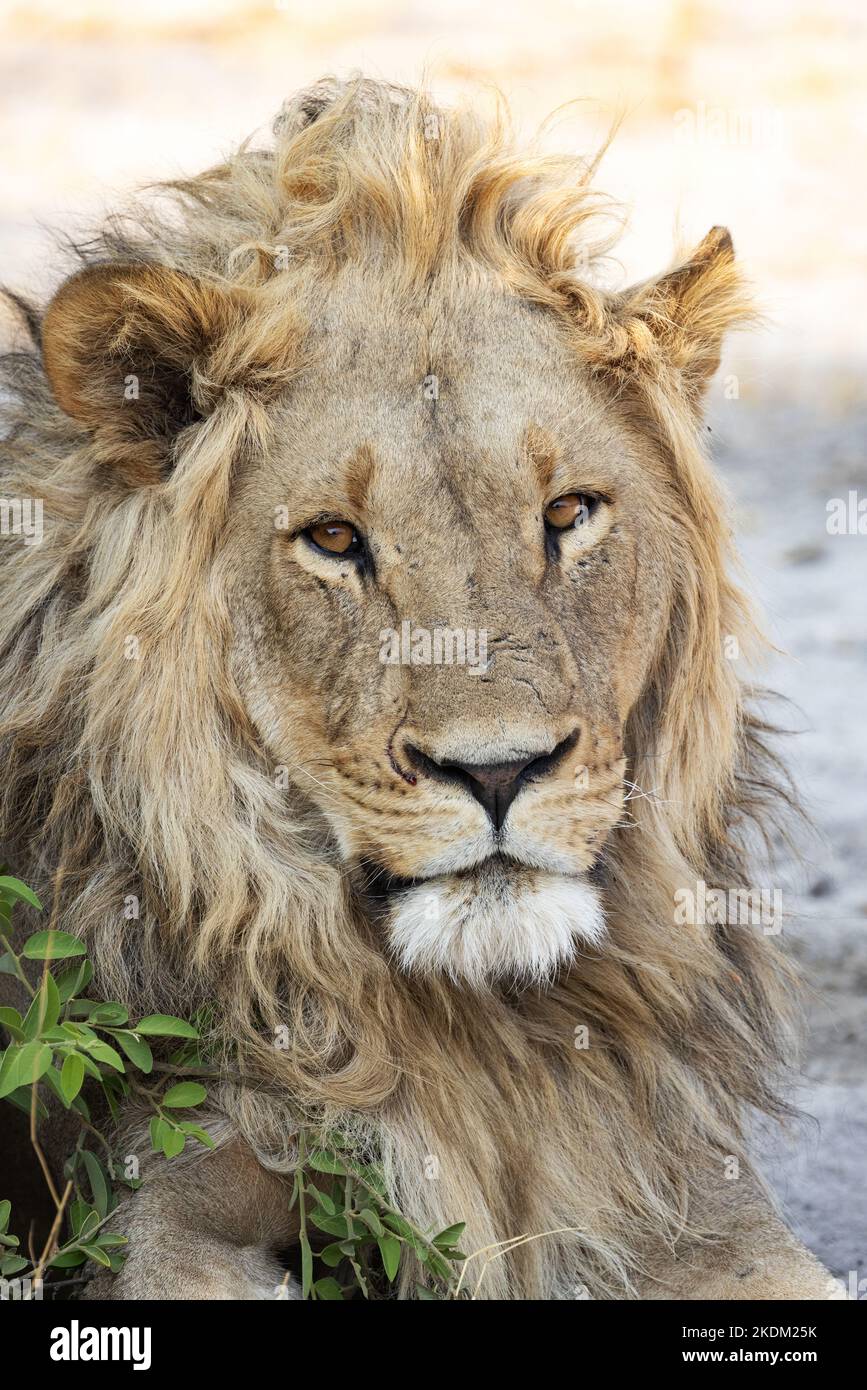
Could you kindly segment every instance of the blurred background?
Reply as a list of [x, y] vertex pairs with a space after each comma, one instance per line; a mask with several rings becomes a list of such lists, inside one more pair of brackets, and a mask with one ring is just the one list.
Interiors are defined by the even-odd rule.
[[[766, 325], [732, 343], [710, 398], [717, 461], [732, 493], [742, 552], [777, 652], [763, 675], [792, 700], [788, 753], [819, 830], [802, 863], [788, 865], [783, 880], [790, 944], [808, 965], [810, 1030], [799, 1106], [816, 1120], [764, 1141], [768, 1174], [791, 1221], [811, 1247], [845, 1280], [867, 1275], [867, 1036], [867, 410], [865, 396], [867, 298], [864, 151], [867, 140], [867, 7], [859, 0], [699, 0], [441, 0], [150, 0], [147, 6], [104, 0], [0, 0], [0, 279], [13, 288], [46, 292], [62, 273], [47, 228], [81, 229], [143, 182], [200, 170], [271, 119], [287, 94], [326, 73], [364, 73], [412, 84], [426, 68], [435, 93], [445, 101], [492, 82], [508, 96], [519, 128], [529, 135], [554, 108], [577, 99], [548, 138], [553, 146], [590, 152], [619, 116], [623, 124], [601, 168], [599, 184], [625, 206], [629, 219], [610, 277], [621, 285], [657, 272], [669, 262], [675, 245], [698, 241], [712, 224], [726, 223], [759, 294]], [[843, 535], [828, 529], [836, 498], [847, 508]]]

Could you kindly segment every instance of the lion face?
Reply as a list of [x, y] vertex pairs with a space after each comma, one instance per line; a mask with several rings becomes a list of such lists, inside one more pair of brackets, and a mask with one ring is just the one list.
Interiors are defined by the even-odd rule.
[[[215, 892], [188, 881], [220, 827], [225, 863], [252, 864], [239, 903], [262, 891], [257, 833], [278, 858], [302, 822], [318, 835], [310, 878], [337, 859], [345, 882], [399, 968], [483, 984], [498, 978], [546, 979], [583, 941], [601, 941], [600, 858], [624, 811], [624, 752], [660, 773], [675, 805], [690, 763], [730, 768], [737, 713], [735, 686], [716, 649], [726, 586], [700, 598], [695, 549], [712, 569], [724, 547], [695, 437], [700, 401], [727, 327], [745, 315], [729, 234], [715, 228], [686, 261], [658, 279], [611, 295], [580, 278], [576, 240], [594, 205], [571, 160], [564, 185], [549, 186], [534, 162], [480, 151], [477, 124], [458, 120], [448, 140], [427, 140], [420, 103], [374, 99], [366, 89], [325, 115], [301, 104], [279, 136], [280, 155], [253, 153], [202, 177], [180, 246], [149, 261], [94, 261], [58, 290], [42, 323], [42, 362], [57, 404], [75, 421], [95, 487], [123, 519], [122, 535], [160, 535], [160, 544], [115, 562], [124, 602], [113, 604], [101, 679], [114, 690], [113, 637], [142, 634], [149, 671], [161, 673], [161, 733], [175, 720], [175, 811], [148, 815], [148, 853], [170, 859], [182, 908]], [[106, 759], [121, 747], [144, 791], [164, 773], [159, 752], [107, 730], [99, 746]], [[719, 814], [713, 779], [704, 777], [701, 808], [679, 812], [683, 844]], [[279, 267], [252, 210], [270, 207], [267, 236], [286, 235]], [[264, 774], [273, 768], [293, 789], [289, 806], [279, 805]], [[227, 199], [217, 242], [206, 209]], [[96, 605], [112, 598], [95, 561]], [[256, 765], [225, 769], [228, 746]], [[677, 671], [676, 699], [658, 699]]]
[[623, 726], [658, 646], [666, 603], [664, 478], [649, 446], [616, 412], [611, 397], [579, 369], [547, 317], [492, 287], [433, 290], [420, 313], [385, 304], [382, 291], [346, 277], [315, 323], [310, 369], [275, 408], [272, 450], [242, 478], [231, 549], [236, 629], [234, 675], [269, 756], [320, 815], [367, 909], [379, 922], [399, 967], [480, 982], [496, 977], [544, 978], [570, 956], [577, 940], [600, 941], [604, 922], [592, 873], [624, 803]]

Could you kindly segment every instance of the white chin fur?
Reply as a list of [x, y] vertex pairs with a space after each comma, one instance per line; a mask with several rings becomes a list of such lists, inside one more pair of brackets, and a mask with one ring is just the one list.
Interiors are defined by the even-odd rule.
[[481, 872], [453, 879], [433, 879], [405, 891], [393, 906], [388, 928], [391, 944], [398, 963], [407, 973], [442, 974], [477, 987], [504, 979], [525, 983], [543, 983], [574, 956], [577, 940], [597, 946], [606, 933], [599, 893], [583, 880], [537, 871], [512, 875], [501, 866], [486, 866]]

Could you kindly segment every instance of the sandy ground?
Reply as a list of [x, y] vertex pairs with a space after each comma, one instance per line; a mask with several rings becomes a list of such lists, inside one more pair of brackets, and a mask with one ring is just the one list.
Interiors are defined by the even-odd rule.
[[[447, 101], [482, 79], [504, 88], [525, 130], [563, 101], [584, 97], [550, 143], [562, 148], [592, 149], [619, 111], [626, 119], [603, 167], [603, 184], [632, 214], [622, 248], [622, 279], [640, 279], [667, 264], [674, 240], [696, 241], [716, 222], [728, 222], [769, 317], [766, 332], [733, 344], [710, 400], [717, 459], [733, 494], [742, 553], [778, 648], [767, 679], [796, 703], [789, 754], [820, 833], [801, 868], [789, 864], [781, 881], [790, 918], [786, 932], [812, 987], [801, 1106], [814, 1120], [768, 1142], [768, 1172], [795, 1227], [837, 1274], [867, 1273], [867, 1051], [864, 1004], [867, 981], [867, 536], [829, 536], [825, 505], [852, 490], [867, 498], [867, 420], [863, 384], [867, 361], [867, 288], [861, 167], [866, 124], [867, 10], [856, 0], [625, 0], [603, 7], [582, 0], [368, 0], [278, 0], [155, 0], [147, 7], [118, 6], [110, 0], [0, 0], [0, 278], [15, 287], [46, 288], [62, 273], [43, 226], [83, 225], [142, 181], [200, 169], [268, 120], [288, 93], [324, 73], [354, 70], [413, 82], [426, 64]], [[731, 372], [739, 379], [735, 400], [722, 389]]]
[[867, 536], [828, 534], [827, 502], [852, 490], [867, 496], [867, 408], [823, 415], [784, 399], [739, 410], [735, 401], [714, 412], [718, 461], [734, 496], [741, 551], [754, 589], [764, 609], [767, 630], [782, 653], [768, 665], [769, 683], [793, 701], [793, 707], [776, 713], [799, 734], [787, 742], [787, 755], [817, 830], [800, 863], [789, 862], [779, 880], [790, 921], [785, 929], [792, 951], [800, 958], [809, 989], [804, 1081], [794, 1098], [807, 1118], [789, 1134], [769, 1140], [767, 1173], [793, 1223], [807, 1243], [840, 1275], [867, 1274], [867, 1192], [863, 1180], [867, 1150], [867, 1068], [865, 1064], [865, 992], [867, 988], [867, 683]]

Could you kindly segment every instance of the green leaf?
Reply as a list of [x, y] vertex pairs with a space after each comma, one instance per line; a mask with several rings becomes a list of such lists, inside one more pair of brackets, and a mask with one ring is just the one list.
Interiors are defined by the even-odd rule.
[[28, 1260], [17, 1255], [9, 1255], [0, 1260], [0, 1276], [4, 1277], [9, 1277], [15, 1275], [28, 1266], [29, 1262]]
[[125, 1071], [125, 1064], [117, 1051], [108, 1044], [99, 1039], [85, 1041], [84, 1046], [88, 1054], [96, 1061], [108, 1065], [121, 1072]]
[[310, 1215], [309, 1219], [318, 1229], [340, 1240], [346, 1240], [349, 1234], [346, 1219], [342, 1216], [330, 1216], [321, 1209], [315, 1209]]
[[51, 1267], [64, 1269], [77, 1267], [84, 1263], [87, 1257], [83, 1251], [77, 1248], [74, 1248], [61, 1252], [52, 1259], [49, 1263]]
[[55, 976], [59, 995], [62, 1005], [77, 996], [92, 980], [93, 970], [89, 960], [85, 959], [73, 965], [65, 968]]
[[5, 974], [15, 976], [19, 975], [15, 960], [11, 952], [7, 951], [0, 958], [0, 974]]
[[106, 1003], [98, 1003], [96, 1008], [89, 1014], [89, 1022], [94, 1026], [106, 1025], [118, 1027], [126, 1023], [129, 1017], [128, 1010], [118, 1003], [110, 1002]]
[[411, 1242], [415, 1241], [415, 1234], [412, 1228], [406, 1220], [395, 1213], [388, 1212], [384, 1214], [382, 1218], [383, 1222], [404, 1239]]
[[7, 1199], [3, 1199], [0, 1203], [0, 1232], [5, 1232], [8, 1228], [9, 1221], [11, 1216], [11, 1202]]
[[82, 1250], [88, 1258], [105, 1267], [110, 1268], [111, 1264], [109, 1257], [99, 1246], [89, 1244], [80, 1246]]
[[13, 1249], [18, 1247], [20, 1243], [19, 1237], [6, 1233], [0, 1233], [0, 1245]]
[[215, 1141], [209, 1133], [198, 1126], [185, 1122], [180, 1126], [184, 1134], [194, 1138], [206, 1147], [212, 1149], [215, 1147]]
[[25, 958], [32, 960], [52, 960], [84, 955], [86, 951], [85, 944], [79, 939], [66, 932], [54, 930], [36, 933], [25, 942], [22, 952]]
[[198, 1033], [192, 1025], [176, 1017], [160, 1014], [154, 1014], [141, 1019], [134, 1027], [135, 1032], [149, 1036], [181, 1037], [188, 1038], [198, 1038]]
[[52, 1052], [50, 1047], [36, 1040], [19, 1045], [14, 1045], [8, 1049], [0, 1073], [0, 1097], [7, 1096], [21, 1085], [30, 1085], [39, 1080], [51, 1064]]
[[345, 1257], [345, 1252], [342, 1250], [340, 1242], [334, 1242], [322, 1248], [319, 1257], [326, 1266], [330, 1268], [334, 1268], [338, 1266]]
[[329, 1174], [346, 1176], [347, 1170], [338, 1156], [325, 1150], [315, 1150], [310, 1155], [307, 1161], [309, 1166], [316, 1171]]
[[151, 1074], [153, 1067], [153, 1056], [150, 1046], [133, 1032], [128, 1030], [119, 1029], [112, 1032], [112, 1036], [129, 1059], [143, 1074]]
[[19, 879], [5, 875], [0, 877], [0, 896], [12, 901], [19, 900], [24, 901], [38, 910], [42, 911], [42, 905], [39, 899], [33, 891]]
[[16, 1044], [12, 1044], [0, 1057], [0, 1097], [8, 1094], [16, 1088], [15, 1075], [14, 1075], [17, 1063], [18, 1048]]
[[46, 972], [37, 998], [44, 992], [46, 1001], [46, 1010], [42, 1026], [43, 1031], [52, 1028], [57, 1024], [61, 1010], [61, 1002], [55, 979], [51, 972]]
[[19, 1011], [11, 1007], [0, 1007], [0, 1025], [4, 1026], [12, 1035], [14, 1040], [19, 1041], [23, 1039], [24, 1035], [22, 1026], [23, 1021]]
[[152, 1146], [154, 1152], [161, 1152], [162, 1148], [164, 1132], [168, 1129], [166, 1122], [158, 1115], [153, 1115], [150, 1121], [149, 1127]]
[[437, 1235], [433, 1237], [432, 1243], [440, 1250], [444, 1250], [457, 1244], [463, 1234], [466, 1227], [466, 1222], [460, 1222], [445, 1229]]
[[95, 1061], [85, 1053], [80, 1052], [79, 1055], [84, 1066], [86, 1073], [104, 1084], [105, 1079]]
[[63, 1063], [60, 1076], [60, 1084], [66, 1103], [70, 1104], [81, 1089], [84, 1079], [85, 1071], [84, 1064], [79, 1054], [71, 1052], [66, 1057]]
[[96, 1208], [87, 1207], [85, 1214], [76, 1233], [79, 1243], [86, 1241], [98, 1228], [102, 1219], [99, 1212]]
[[71, 1202], [68, 1210], [70, 1226], [73, 1235], [78, 1237], [86, 1217], [93, 1211], [98, 1221], [98, 1213], [86, 1202], [80, 1199], [76, 1199]]
[[166, 1124], [162, 1140], [162, 1150], [166, 1158], [172, 1158], [181, 1153], [185, 1147], [186, 1137], [180, 1127], [172, 1127]]
[[433, 1248], [427, 1247], [425, 1251], [424, 1262], [431, 1271], [433, 1273], [444, 1282], [448, 1283], [452, 1276], [452, 1272], [446, 1259], [437, 1251]]
[[389, 1234], [384, 1234], [377, 1242], [382, 1258], [384, 1269], [389, 1282], [393, 1282], [398, 1270], [400, 1260], [401, 1246], [397, 1238]]
[[66, 1021], [58, 1025], [63, 1035], [71, 1041], [76, 1042], [82, 1041], [86, 1039], [95, 1040], [97, 1035], [85, 1024]]
[[206, 1088], [197, 1082], [183, 1082], [172, 1086], [162, 1099], [161, 1104], [168, 1108], [189, 1108], [199, 1105], [206, 1099], [207, 1093]]
[[26, 1039], [33, 1040], [45, 1031], [53, 1028], [59, 1019], [61, 1005], [55, 981], [50, 973], [46, 973], [24, 1019], [24, 1031]]
[[328, 1276], [319, 1279], [314, 1283], [313, 1288], [317, 1298], [329, 1301], [343, 1301], [343, 1291], [341, 1287], [333, 1277]]
[[370, 1208], [365, 1208], [360, 1213], [360, 1218], [372, 1233], [377, 1239], [385, 1234], [384, 1228], [378, 1216]]
[[432, 1290], [421, 1284], [417, 1283], [415, 1287], [418, 1299], [422, 1301], [441, 1301], [439, 1295]]
[[91, 1189], [95, 1207], [101, 1219], [108, 1215], [111, 1191], [108, 1179], [102, 1166], [95, 1154], [88, 1150], [84, 1150], [81, 1155], [84, 1163]]
[[319, 1205], [327, 1215], [332, 1216], [336, 1215], [337, 1211], [337, 1207], [334, 1201], [328, 1194], [324, 1193], [309, 1182], [306, 1186], [306, 1192], [315, 1198]]
[[120, 1247], [128, 1243], [128, 1237], [115, 1233], [101, 1233], [94, 1243], [105, 1249]]

